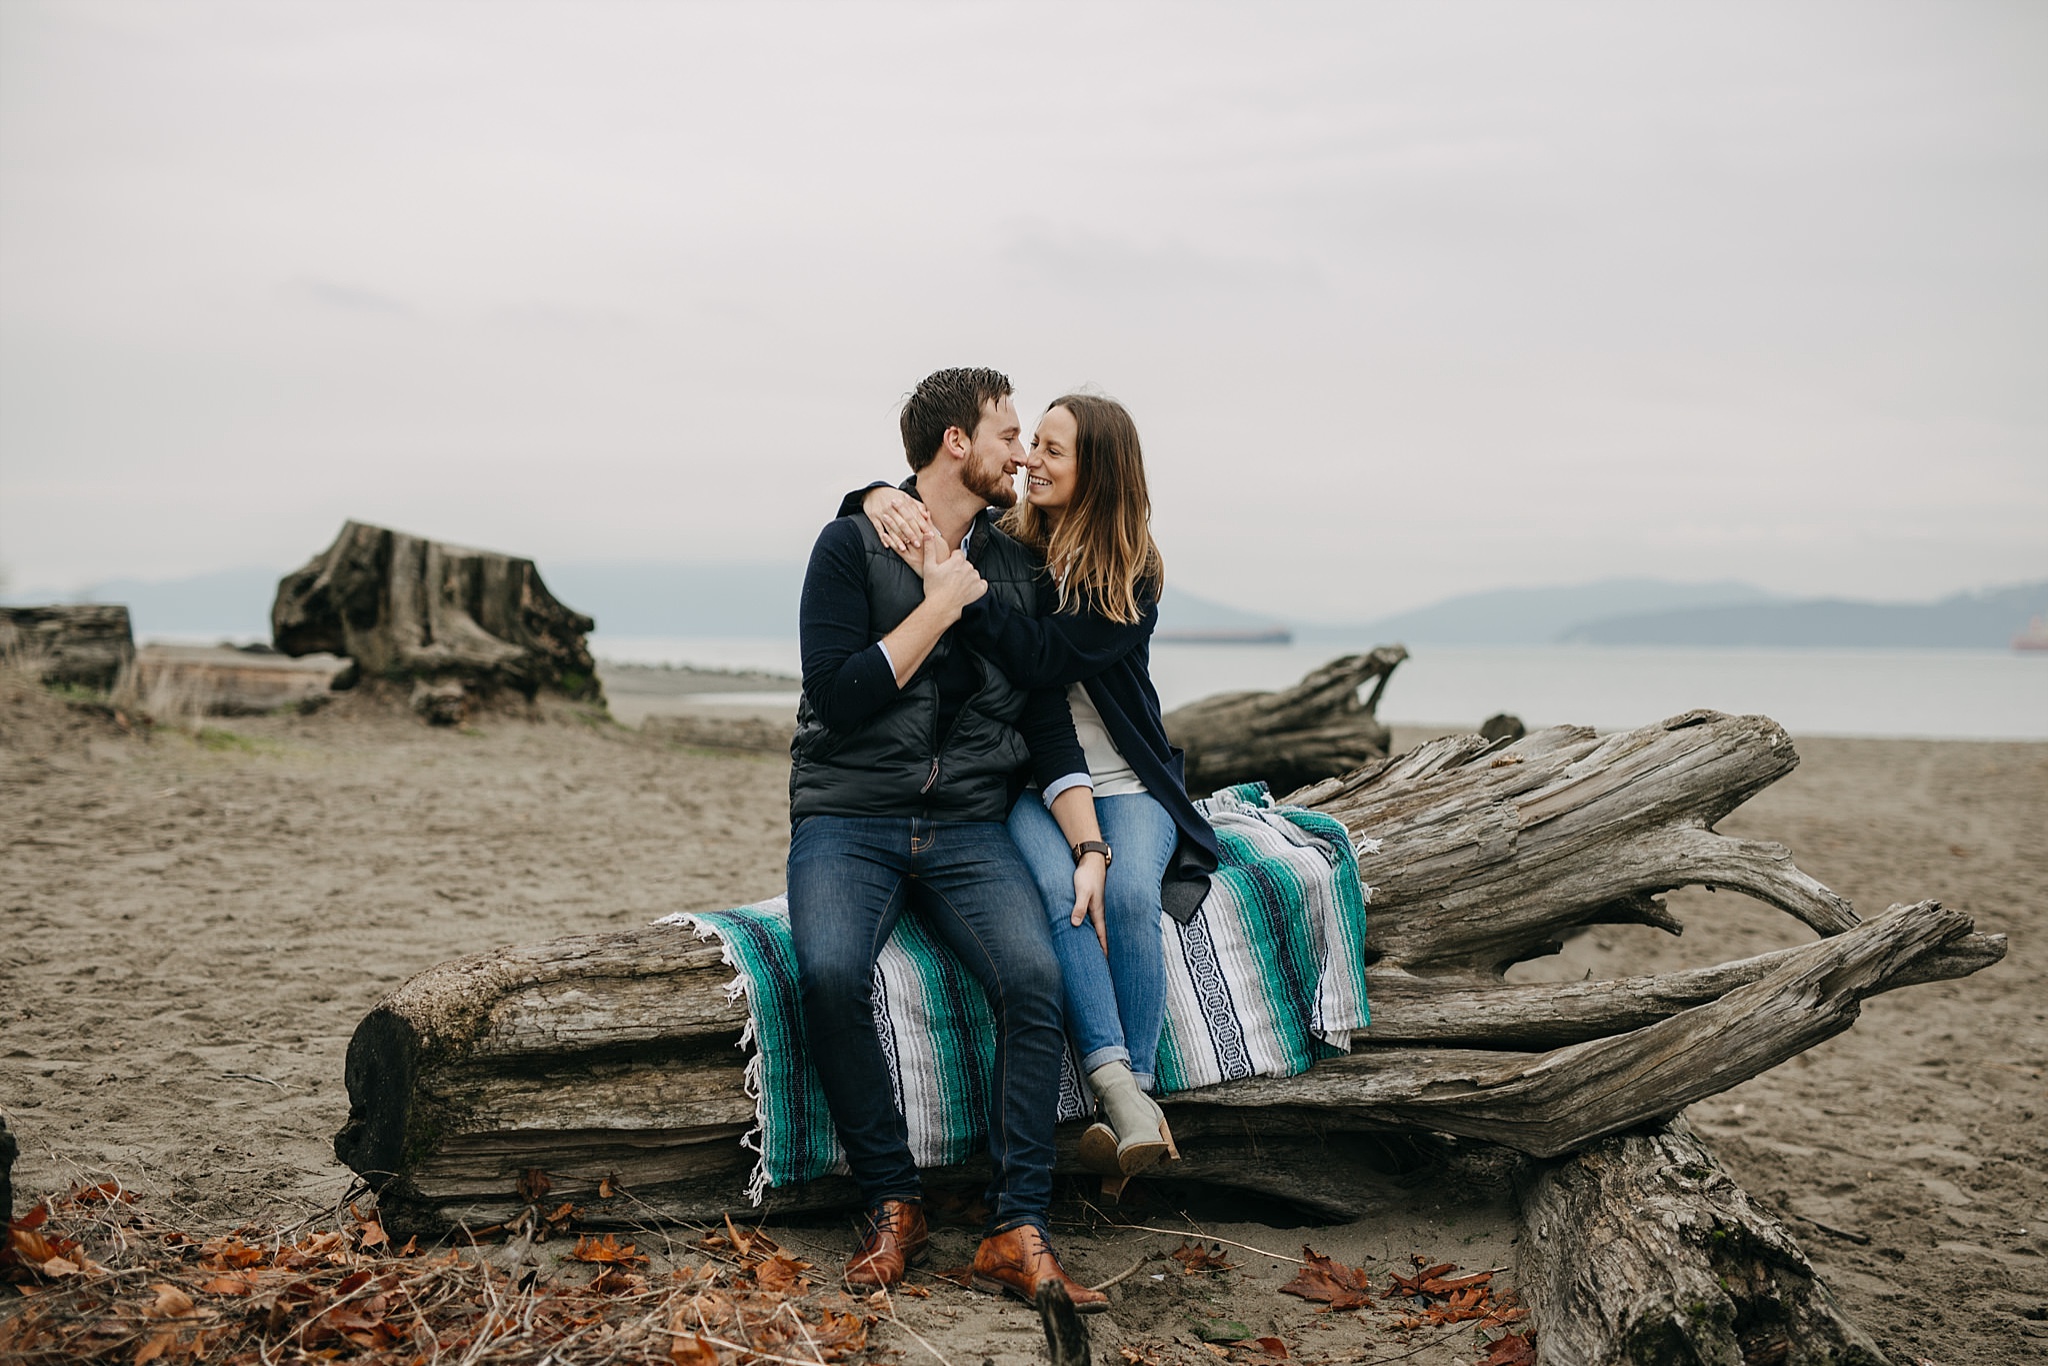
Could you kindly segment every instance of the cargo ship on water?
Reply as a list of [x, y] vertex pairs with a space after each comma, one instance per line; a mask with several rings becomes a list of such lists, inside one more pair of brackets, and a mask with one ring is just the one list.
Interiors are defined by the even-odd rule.
[[2032, 620], [2028, 629], [2012, 639], [2012, 648], [2019, 651], [2039, 651], [2048, 652], [2048, 617], [2036, 616]]
[[1200, 645], [1270, 645], [1285, 646], [1293, 643], [1292, 631], [1284, 625], [1267, 628], [1170, 629], [1156, 631], [1152, 638], [1154, 643]]

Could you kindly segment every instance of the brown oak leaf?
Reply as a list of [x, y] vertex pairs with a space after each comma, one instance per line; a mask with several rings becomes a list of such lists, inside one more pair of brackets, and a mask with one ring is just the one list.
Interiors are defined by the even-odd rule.
[[760, 1290], [773, 1293], [800, 1292], [808, 1287], [801, 1274], [812, 1265], [779, 1252], [760, 1263], [755, 1273], [755, 1283]]
[[1172, 1259], [1181, 1262], [1185, 1274], [1221, 1271], [1233, 1269], [1233, 1265], [1227, 1261], [1220, 1243], [1205, 1248], [1199, 1241], [1184, 1240], [1181, 1246], [1169, 1254]]
[[635, 1245], [630, 1243], [620, 1244], [614, 1234], [606, 1233], [600, 1238], [587, 1235], [581, 1236], [569, 1256], [574, 1260], [590, 1263], [613, 1264], [645, 1264], [648, 1260], [646, 1255], [637, 1253]]
[[1280, 1288], [1280, 1293], [1295, 1295], [1308, 1301], [1325, 1303], [1336, 1309], [1355, 1309], [1369, 1303], [1368, 1280], [1363, 1269], [1346, 1266], [1303, 1245], [1304, 1264], [1292, 1280]]
[[1487, 1356], [1479, 1362], [1477, 1366], [1535, 1366], [1534, 1333], [1509, 1333], [1491, 1343]]
[[673, 1333], [669, 1354], [672, 1366], [716, 1366], [719, 1360], [717, 1349], [693, 1333]]

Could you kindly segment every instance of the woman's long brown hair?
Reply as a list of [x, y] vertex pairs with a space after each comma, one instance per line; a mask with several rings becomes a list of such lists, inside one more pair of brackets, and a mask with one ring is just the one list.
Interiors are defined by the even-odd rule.
[[1059, 584], [1059, 611], [1078, 610], [1084, 605], [1119, 623], [1139, 622], [1146, 605], [1156, 602], [1163, 586], [1163, 562], [1149, 530], [1150, 504], [1137, 429], [1127, 410], [1113, 398], [1070, 393], [1054, 400], [1046, 409], [1066, 408], [1076, 420], [1076, 483], [1072, 498], [1058, 522], [1023, 500], [1003, 515], [1001, 529], [1042, 555]]

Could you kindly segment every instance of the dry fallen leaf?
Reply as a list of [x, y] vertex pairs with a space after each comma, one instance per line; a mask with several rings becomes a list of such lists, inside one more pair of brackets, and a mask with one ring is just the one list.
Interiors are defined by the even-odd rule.
[[606, 1265], [590, 1283], [590, 1289], [602, 1294], [622, 1294], [637, 1291], [645, 1285], [645, 1277], [627, 1272], [617, 1265]]
[[237, 1236], [228, 1235], [206, 1241], [201, 1247], [201, 1265], [211, 1269], [233, 1270], [252, 1266], [264, 1259], [264, 1250], [249, 1245]]
[[189, 1294], [178, 1287], [167, 1283], [154, 1283], [148, 1287], [157, 1294], [155, 1301], [144, 1309], [145, 1315], [151, 1318], [166, 1319], [189, 1317], [193, 1312], [194, 1303]]
[[219, 1295], [244, 1296], [253, 1293], [257, 1286], [257, 1279], [249, 1273], [231, 1273], [217, 1276], [203, 1283], [200, 1288], [203, 1293]]
[[755, 1282], [758, 1289], [773, 1293], [800, 1292], [809, 1287], [800, 1274], [812, 1265], [779, 1252], [761, 1263], [755, 1273]]
[[1346, 1266], [1303, 1245], [1304, 1264], [1292, 1280], [1280, 1288], [1280, 1293], [1295, 1295], [1306, 1300], [1325, 1303], [1336, 1309], [1354, 1309], [1369, 1304], [1368, 1281], [1363, 1269]]
[[694, 1333], [673, 1335], [669, 1355], [673, 1366], [718, 1366], [719, 1357], [716, 1348], [705, 1342]]
[[102, 1204], [131, 1203], [137, 1198], [134, 1193], [127, 1190], [117, 1180], [108, 1180], [89, 1186], [73, 1189], [70, 1193], [70, 1199], [76, 1203], [83, 1204], [98, 1203]]
[[1527, 1334], [1509, 1333], [1491, 1343], [1487, 1356], [1479, 1362], [1477, 1366], [1535, 1366], [1534, 1332]]
[[634, 1244], [620, 1244], [612, 1233], [605, 1233], [601, 1239], [587, 1235], [580, 1237], [576, 1246], [569, 1255], [574, 1260], [591, 1263], [620, 1264], [645, 1264], [648, 1260], [646, 1255], [637, 1253]]
[[1220, 1243], [1206, 1248], [1198, 1241], [1184, 1240], [1182, 1246], [1169, 1254], [1171, 1258], [1182, 1263], [1185, 1274], [1228, 1270], [1234, 1267], [1224, 1256]]
[[158, 1331], [140, 1344], [131, 1360], [131, 1366], [142, 1366], [162, 1356], [178, 1339], [177, 1330], [170, 1328], [165, 1328]]

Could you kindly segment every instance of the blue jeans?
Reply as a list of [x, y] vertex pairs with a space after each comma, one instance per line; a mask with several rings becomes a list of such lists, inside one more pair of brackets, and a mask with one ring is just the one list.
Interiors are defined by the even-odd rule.
[[992, 1233], [1029, 1222], [1043, 1228], [1050, 1199], [1055, 1105], [1063, 1045], [1059, 969], [1031, 879], [1001, 822], [939, 822], [907, 817], [815, 816], [805, 817], [793, 830], [788, 865], [790, 919], [808, 1039], [840, 1142], [866, 1203], [921, 1199], [921, 1186], [875, 1028], [871, 978], [878, 954], [905, 907], [912, 908], [985, 988], [997, 1026], [988, 1123], [994, 1174], [987, 1198]]
[[1144, 793], [1095, 799], [1096, 817], [1113, 852], [1104, 895], [1107, 958], [1090, 923], [1070, 924], [1074, 898], [1072, 848], [1036, 792], [1025, 792], [1012, 809], [1008, 829], [1036, 882], [1061, 968], [1067, 1021], [1086, 1072], [1116, 1060], [1127, 1061], [1142, 1087], [1151, 1090], [1165, 1000], [1161, 929], [1161, 880], [1178, 840], [1172, 816], [1152, 797]]

